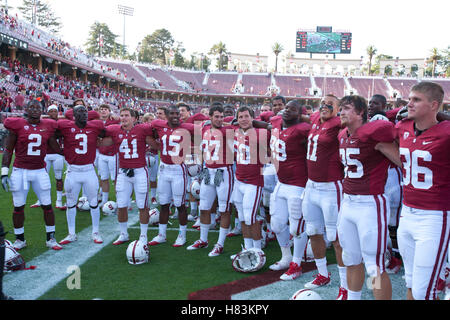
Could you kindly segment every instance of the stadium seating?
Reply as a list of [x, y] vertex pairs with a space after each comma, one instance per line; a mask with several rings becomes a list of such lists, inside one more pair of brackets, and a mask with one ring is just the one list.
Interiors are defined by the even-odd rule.
[[237, 81], [238, 77], [238, 73], [228, 73], [224, 72], [222, 73], [210, 73], [206, 87], [206, 92], [212, 94], [233, 94], [232, 90]]
[[286, 96], [310, 96], [310, 89], [312, 85], [311, 82], [310, 77], [306, 76], [294, 75], [275, 75], [275, 80], [276, 84], [280, 89], [280, 94]]
[[[388, 80], [393, 89], [398, 91], [400, 94], [402, 99], [407, 99], [409, 95], [410, 90], [412, 86], [418, 83], [419, 82], [415, 79], [406, 79], [392, 78], [388, 78]], [[397, 98], [399, 98], [398, 95]]]
[[338, 97], [342, 97], [345, 96], [346, 92], [346, 86], [343, 77], [327, 77], [315, 76], [315, 81], [318, 88], [322, 90], [322, 95], [331, 94], [332, 94]]
[[372, 78], [365, 77], [349, 77], [348, 80], [352, 88], [356, 90], [357, 94], [362, 96], [368, 98], [368, 99], [375, 94], [380, 94], [386, 97], [390, 96], [388, 87], [382, 77], [370, 77]]
[[265, 95], [267, 91], [267, 89], [271, 84], [271, 79], [270, 74], [262, 73], [260, 74], [243, 74], [242, 77], [242, 83], [244, 87], [244, 92], [245, 94], [256, 95]]

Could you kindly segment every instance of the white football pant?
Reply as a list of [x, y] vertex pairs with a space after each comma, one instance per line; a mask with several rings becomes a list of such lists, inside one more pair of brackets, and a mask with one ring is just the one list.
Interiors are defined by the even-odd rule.
[[20, 207], [25, 205], [30, 185], [37, 196], [41, 204], [45, 206], [51, 204], [51, 184], [49, 176], [45, 168], [33, 170], [18, 168], [13, 167], [13, 169], [10, 178], [11, 182], [10, 189], [13, 199], [14, 207]]
[[239, 220], [249, 226], [256, 223], [256, 218], [259, 208], [263, 191], [263, 187], [258, 186], [244, 183], [236, 179], [233, 189], [232, 200], [238, 212], [238, 216]]
[[50, 173], [50, 170], [53, 166], [54, 175], [56, 180], [61, 180], [62, 178], [63, 171], [64, 167], [64, 156], [59, 154], [47, 154], [45, 158], [47, 172]]
[[[205, 179], [202, 180], [200, 188], [200, 199], [199, 210], [209, 210], [211, 209], [216, 198], [218, 198], [218, 208], [219, 212], [230, 212], [231, 208], [231, 198], [233, 190], [234, 182], [234, 177], [233, 172], [231, 166], [227, 166], [229, 167], [217, 168], [214, 169], [208, 168], [207, 169], [211, 178], [208, 186], [205, 182]], [[214, 178], [216, 174], [217, 170], [223, 170], [223, 180], [218, 187], [214, 183]]]
[[165, 205], [169, 204], [173, 201], [175, 207], [179, 207], [184, 204], [186, 200], [187, 176], [186, 166], [183, 164], [175, 164], [171, 165], [165, 164], [161, 162], [159, 169], [157, 192], [160, 205]]
[[149, 183], [148, 170], [147, 167], [135, 168], [133, 177], [129, 177], [119, 168], [116, 183], [116, 197], [118, 208], [128, 208], [128, 207], [133, 190], [134, 190], [136, 203], [138, 209], [148, 208], [148, 197]]

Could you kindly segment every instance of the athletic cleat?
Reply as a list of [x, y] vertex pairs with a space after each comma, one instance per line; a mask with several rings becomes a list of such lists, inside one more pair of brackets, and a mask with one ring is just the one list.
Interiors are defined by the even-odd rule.
[[276, 236], [274, 232], [273, 231], [269, 231], [268, 233], [267, 231], [267, 239], [266, 241], [268, 242], [276, 240]]
[[221, 244], [216, 243], [213, 249], [208, 255], [209, 257], [213, 257], [221, 255], [223, 252], [223, 246], [219, 245]]
[[200, 240], [195, 241], [194, 244], [191, 245], [187, 247], [187, 250], [195, 250], [203, 248], [207, 248], [208, 246], [208, 241], [205, 242], [199, 239]]
[[270, 266], [269, 267], [270, 270], [277, 271], [288, 269], [290, 266], [291, 261], [287, 261], [279, 260], [281, 261], [276, 262]]
[[75, 241], [77, 241], [77, 236], [74, 234], [70, 234], [64, 238], [59, 244], [62, 245], [66, 245], [71, 243]]
[[175, 247], [179, 247], [184, 246], [186, 242], [186, 237], [181, 234], [179, 234], [175, 242], [172, 246]]
[[155, 197], [154, 196], [151, 200], [151, 204], [155, 205], [159, 204], [158, 203]]
[[402, 264], [402, 260], [398, 258], [391, 256], [391, 258], [389, 264], [386, 269], [386, 272], [389, 274], [395, 274], [399, 272], [401, 268]]
[[171, 220], [172, 219], [178, 219], [178, 211], [176, 208], [175, 211], [172, 215], [169, 216]]
[[322, 275], [319, 273], [320, 274], [316, 274], [314, 280], [305, 284], [304, 287], [308, 289], [313, 289], [324, 286], [330, 283], [330, 276], [331, 274], [329, 273], [328, 277], [326, 277]]
[[197, 221], [193, 224], [192, 228], [197, 229], [201, 228], [200, 227], [201, 221], [200, 223], [200, 219], [199, 217], [195, 220]]
[[124, 243], [129, 241], [129, 235], [127, 234], [121, 233], [116, 241], [113, 242], [113, 245], [120, 245]]
[[302, 268], [297, 263], [291, 262], [289, 266], [289, 268], [285, 273], [280, 276], [280, 279], [286, 281], [290, 280], [294, 280], [299, 277], [302, 273]]
[[342, 287], [339, 288], [339, 293], [337, 298], [335, 299], [338, 300], [348, 300], [348, 293], [347, 289], [346, 289]]
[[14, 249], [18, 251], [26, 247], [27, 245], [26, 240], [22, 241], [20, 239], [16, 239], [16, 240], [13, 245]]
[[242, 229], [238, 227], [236, 227], [232, 229], [226, 236], [227, 237], [232, 237], [237, 236], [242, 234]]
[[39, 199], [37, 202], [31, 205], [30, 204], [30, 208], [39, 208], [41, 205]]
[[103, 240], [101, 236], [101, 235], [97, 232], [92, 234], [92, 238], [94, 242], [94, 243], [98, 244], [102, 244], [103, 242]]
[[61, 201], [57, 201], [55, 205], [55, 208], [61, 210], [66, 210], [67, 208], [67, 207], [64, 203], [64, 206]]
[[187, 218], [187, 219], [189, 222], [193, 222], [196, 221], [196, 216], [192, 216], [190, 213]]
[[46, 241], [46, 246], [51, 249], [57, 251], [62, 249], [62, 246], [59, 244], [57, 242], [54, 238], [49, 239], [51, 240]]
[[158, 235], [152, 239], [153, 240], [148, 243], [149, 246], [159, 245], [157, 244], [165, 243], [167, 241], [165, 237], [161, 235]]

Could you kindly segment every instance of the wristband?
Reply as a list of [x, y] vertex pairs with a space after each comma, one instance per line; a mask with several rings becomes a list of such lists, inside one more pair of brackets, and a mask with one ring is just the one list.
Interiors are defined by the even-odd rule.
[[1, 170], [1, 176], [8, 176], [9, 172], [9, 168], [7, 167], [2, 167]]

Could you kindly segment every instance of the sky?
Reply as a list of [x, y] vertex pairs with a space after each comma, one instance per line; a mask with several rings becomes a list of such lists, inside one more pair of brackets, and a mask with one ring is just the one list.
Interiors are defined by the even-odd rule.
[[[283, 53], [291, 52], [296, 58], [309, 57], [309, 53], [295, 53], [296, 31], [300, 29], [314, 29], [318, 26], [333, 26], [333, 31], [343, 30], [352, 32], [352, 54], [337, 55], [337, 59], [358, 59], [362, 56], [366, 56], [366, 48], [373, 44], [379, 52], [401, 58], [426, 58], [433, 47], [444, 49], [450, 45], [450, 24], [447, 19], [450, 8], [450, 0], [377, 0], [373, 1], [355, 0], [318, 0], [314, 1], [294, 0], [228, 0], [224, 1], [210, 0], [140, 0], [78, 0], [74, 1], [62, 0], [42, 0], [49, 3], [64, 24], [60, 34], [61, 38], [73, 45], [83, 47], [88, 37], [89, 27], [96, 21], [107, 24], [113, 32], [119, 36], [117, 39], [121, 44], [123, 40], [124, 17], [118, 13], [118, 4], [134, 8], [134, 16], [125, 18], [125, 41], [130, 50], [134, 50], [139, 42], [146, 36], [158, 29], [164, 28], [170, 31], [175, 41], [181, 42], [186, 50], [185, 57], [194, 52], [207, 53], [214, 44], [222, 41], [231, 53], [258, 54], [269, 57], [269, 64], [275, 59], [271, 48], [276, 41], [284, 47]], [[13, 7], [10, 12], [14, 13], [23, 0], [0, 0]], [[319, 58], [325, 55], [312, 55]]]

